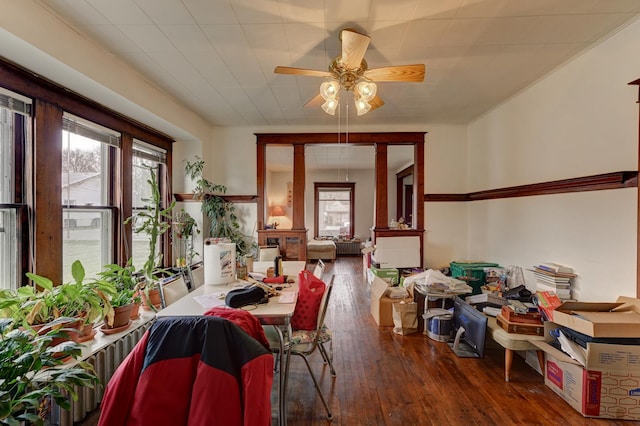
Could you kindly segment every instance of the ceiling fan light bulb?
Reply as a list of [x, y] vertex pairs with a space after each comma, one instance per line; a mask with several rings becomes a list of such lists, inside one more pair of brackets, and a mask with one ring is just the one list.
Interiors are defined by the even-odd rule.
[[363, 99], [367, 102], [371, 101], [375, 97], [377, 90], [377, 85], [373, 82], [366, 81], [362, 81], [357, 84], [356, 88], [360, 95], [362, 99]]
[[320, 93], [323, 99], [327, 101], [335, 99], [337, 95], [340, 88], [338, 82], [334, 81], [328, 81], [322, 83], [320, 87]]
[[330, 100], [326, 100], [326, 102], [322, 104], [322, 108], [326, 113], [334, 116], [339, 103], [336, 99], [328, 99]]
[[360, 116], [365, 114], [371, 109], [371, 105], [361, 97], [355, 100], [355, 104], [357, 112], [357, 115]]

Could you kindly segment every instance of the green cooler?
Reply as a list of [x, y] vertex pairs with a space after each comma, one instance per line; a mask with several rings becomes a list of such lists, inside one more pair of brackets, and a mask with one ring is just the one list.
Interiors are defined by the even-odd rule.
[[469, 276], [478, 279], [474, 281], [468, 281], [468, 284], [473, 288], [472, 295], [479, 294], [481, 293], [481, 288], [485, 283], [485, 273], [484, 268], [490, 267], [501, 268], [500, 264], [494, 263], [472, 262], [450, 262], [450, 268], [452, 277], [457, 278], [463, 276]]

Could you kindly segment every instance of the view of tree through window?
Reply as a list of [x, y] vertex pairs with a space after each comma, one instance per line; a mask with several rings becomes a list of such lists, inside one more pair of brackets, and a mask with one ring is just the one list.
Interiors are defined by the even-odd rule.
[[76, 121], [70, 117], [65, 117], [63, 129], [62, 176], [63, 232], [63, 271], [64, 283], [71, 280], [71, 264], [76, 260], [80, 260], [85, 268], [87, 276], [96, 276], [105, 264], [112, 263], [113, 259], [112, 213], [109, 207], [113, 204], [110, 196], [111, 184], [114, 179], [116, 167], [109, 158], [116, 157], [109, 155], [110, 150], [116, 150], [119, 142], [119, 135], [99, 126]]

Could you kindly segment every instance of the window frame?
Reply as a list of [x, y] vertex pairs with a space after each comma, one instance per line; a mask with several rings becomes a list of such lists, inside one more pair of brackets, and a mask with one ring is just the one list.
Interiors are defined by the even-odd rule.
[[[21, 235], [28, 243], [21, 250], [22, 259], [27, 262], [24, 270], [48, 277], [56, 284], [62, 282], [63, 268], [62, 245], [63, 220], [60, 181], [62, 162], [62, 113], [66, 113], [121, 133], [120, 167], [115, 185], [118, 213], [114, 219], [115, 247], [117, 251], [114, 257], [120, 264], [126, 263], [125, 248], [131, 244], [131, 226], [122, 225], [123, 220], [131, 215], [131, 159], [133, 138], [165, 150], [167, 154], [166, 181], [171, 182], [172, 147], [173, 139], [165, 134], [40, 76], [13, 63], [0, 59], [0, 88], [13, 92], [32, 101], [33, 114], [28, 131], [32, 137], [31, 143], [25, 149], [22, 173], [15, 173], [22, 183], [22, 199], [29, 207], [28, 230]], [[169, 235], [164, 235], [163, 256], [165, 268], [171, 257], [171, 248], [168, 243]], [[169, 199], [169, 185], [163, 188], [163, 196]], [[26, 277], [22, 273], [18, 284], [27, 285]]]
[[314, 182], [314, 237], [316, 238], [320, 236], [319, 229], [319, 219], [320, 215], [319, 211], [320, 193], [326, 191], [336, 190], [341, 191], [348, 191], [350, 195], [350, 210], [349, 214], [350, 220], [348, 238], [353, 238], [355, 227], [355, 182]]

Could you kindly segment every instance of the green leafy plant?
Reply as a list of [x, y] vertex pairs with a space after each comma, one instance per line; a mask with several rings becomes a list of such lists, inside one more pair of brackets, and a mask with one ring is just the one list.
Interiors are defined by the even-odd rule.
[[38, 426], [44, 425], [50, 398], [64, 409], [70, 409], [69, 397], [77, 401], [77, 387], [93, 387], [100, 383], [91, 365], [85, 362], [81, 362], [72, 367], [63, 366], [63, 361], [69, 357], [76, 358], [81, 354], [82, 346], [71, 341], [52, 347], [51, 343], [58, 332], [52, 331], [39, 337], [32, 329], [15, 329], [13, 319], [3, 318], [0, 321], [0, 424], [11, 426], [25, 424]]
[[149, 255], [142, 268], [144, 279], [137, 282], [137, 290], [144, 292], [146, 299], [147, 306], [155, 311], [156, 309], [150, 301], [150, 294], [151, 290], [158, 289], [157, 284], [157, 277], [165, 273], [162, 267], [163, 256], [162, 252], [157, 250], [159, 240], [163, 234], [169, 230], [172, 211], [175, 205], [175, 199], [166, 208], [162, 208], [162, 197], [157, 178], [157, 167], [145, 165], [149, 172], [149, 176], [147, 182], [151, 190], [151, 197], [141, 199], [146, 203], [143, 210], [135, 215], [126, 219], [125, 224], [132, 223], [134, 233], [143, 233], [149, 235]]
[[255, 244], [251, 244], [250, 240], [251, 238], [243, 234], [240, 229], [240, 223], [233, 203], [226, 200], [223, 196], [227, 190], [226, 186], [214, 183], [205, 178], [203, 174], [205, 163], [200, 157], [196, 156], [193, 162], [187, 161], [185, 167], [185, 172], [195, 184], [193, 191], [194, 197], [202, 201], [202, 211], [210, 221], [209, 233], [209, 237], [227, 238], [235, 244], [239, 257], [250, 252]]
[[159, 238], [170, 228], [171, 213], [175, 205], [174, 199], [167, 208], [162, 208], [162, 198], [157, 178], [157, 167], [145, 166], [149, 171], [149, 176], [147, 182], [151, 190], [151, 197], [141, 199], [146, 203], [143, 210], [135, 215], [126, 219], [124, 224], [133, 223], [133, 231], [136, 233], [146, 233], [149, 237], [149, 255], [143, 266], [142, 270], [147, 280], [154, 281], [154, 275], [158, 270], [162, 262], [163, 256], [162, 252], [157, 250]]
[[55, 286], [49, 278], [32, 273], [26, 273], [27, 277], [33, 282], [35, 286], [24, 286], [15, 291], [9, 290], [0, 291], [0, 308], [3, 312], [5, 317], [11, 317], [16, 325], [30, 327], [45, 324], [50, 324], [55, 321], [58, 326], [81, 319], [86, 323], [94, 322], [104, 316], [109, 309], [109, 297], [115, 293], [115, 287], [110, 283], [100, 280], [93, 280], [85, 281], [85, 270], [80, 261], [76, 260], [72, 265], [72, 274], [74, 281]]

